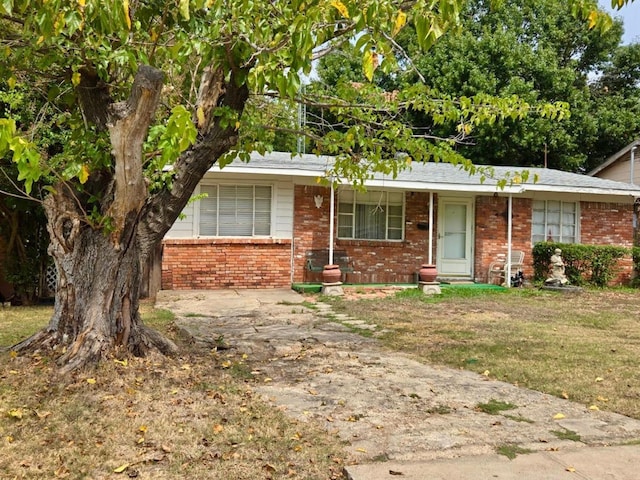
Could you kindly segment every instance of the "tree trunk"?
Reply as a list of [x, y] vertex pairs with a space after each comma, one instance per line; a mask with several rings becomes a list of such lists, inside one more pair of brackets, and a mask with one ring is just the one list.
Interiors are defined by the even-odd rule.
[[[201, 106], [205, 120], [198, 125], [199, 134], [195, 144], [181, 155], [174, 165], [174, 178], [169, 187], [149, 196], [143, 174], [142, 146], [159, 99], [162, 85], [162, 73], [151, 67], [141, 66], [136, 76], [131, 94], [126, 102], [99, 106], [100, 102], [108, 102], [107, 95], [96, 96], [85, 103], [93, 109], [108, 108], [109, 114], [106, 123], [111, 141], [114, 167], [110, 181], [105, 183], [96, 175], [94, 186], [103, 197], [103, 212], [110, 221], [108, 229], [93, 229], [87, 220], [79, 191], [65, 184], [59, 184], [44, 202], [51, 241], [49, 252], [54, 259], [58, 274], [54, 313], [48, 327], [13, 348], [19, 351], [46, 349], [55, 352], [64, 373], [108, 357], [119, 349], [140, 356], [155, 348], [166, 355], [176, 352], [178, 347], [158, 333], [144, 326], [139, 315], [139, 299], [142, 265], [156, 247], [189, 200], [198, 182], [216, 160], [236, 144], [239, 135], [234, 126], [224, 125], [210, 112], [218, 105], [229, 107], [241, 114], [248, 97], [247, 84], [238, 84], [234, 75], [227, 81], [221, 70], [208, 70], [203, 77]], [[97, 123], [103, 116], [83, 110], [85, 117]]]
[[178, 349], [172, 342], [143, 324], [140, 317], [138, 296], [141, 277], [141, 257], [136, 233], [138, 220], [134, 218], [128, 221], [124, 238], [129, 238], [128, 242], [116, 243], [102, 231], [93, 229], [78, 220], [74, 199], [70, 196], [64, 196], [65, 188], [48, 197], [45, 203], [51, 240], [49, 252], [54, 259], [58, 274], [54, 312], [48, 327], [12, 348], [18, 351], [32, 351], [41, 350], [53, 352], [64, 373], [108, 357], [119, 349], [140, 357], [154, 348], [165, 354], [175, 353]]

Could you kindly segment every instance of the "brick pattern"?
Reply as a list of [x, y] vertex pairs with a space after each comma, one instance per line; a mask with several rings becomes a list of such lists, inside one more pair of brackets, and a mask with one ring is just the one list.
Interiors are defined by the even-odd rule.
[[[484, 283], [488, 281], [488, 272], [490, 263], [496, 259], [499, 254], [506, 254], [508, 247], [508, 198], [496, 196], [478, 196], [476, 200], [475, 208], [476, 216], [474, 271], [476, 281]], [[512, 226], [512, 249], [525, 251], [525, 267], [523, 272], [525, 276], [530, 278], [533, 274], [532, 260], [531, 226], [532, 216], [532, 199], [513, 199], [512, 206], [513, 217]]]
[[291, 256], [291, 241], [287, 239], [283, 240], [271, 239], [168, 239], [163, 241], [162, 272], [162, 289], [206, 289], [229, 288], [278, 288], [290, 286]]
[[[421, 264], [428, 261], [428, 230], [423, 229], [428, 225], [429, 193], [406, 192], [405, 202], [405, 238], [402, 242], [334, 239], [334, 248], [346, 251], [348, 256], [352, 258], [354, 272], [346, 274], [346, 281], [353, 283], [408, 283], [416, 281], [416, 274]], [[328, 248], [329, 234], [330, 189], [316, 186], [295, 186], [295, 196], [296, 214], [294, 220], [294, 281], [321, 281], [320, 272], [309, 272], [305, 271], [306, 255], [307, 250]], [[324, 200], [320, 208], [316, 208], [313, 198], [316, 194], [323, 196]]]
[[[633, 205], [598, 202], [580, 202], [580, 213], [581, 225], [580, 230], [581, 243], [593, 245], [613, 245], [631, 248], [633, 244]], [[619, 270], [616, 277], [610, 285], [628, 284], [631, 280], [633, 275], [633, 262], [630, 255], [620, 260], [619, 265]]]

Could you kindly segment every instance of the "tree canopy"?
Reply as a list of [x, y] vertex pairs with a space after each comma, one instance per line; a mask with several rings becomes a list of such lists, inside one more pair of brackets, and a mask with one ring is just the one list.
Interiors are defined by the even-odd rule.
[[[499, 120], [478, 125], [457, 144], [457, 152], [479, 164], [528, 166], [541, 165], [547, 160], [549, 166], [574, 171], [594, 166], [626, 144], [640, 132], [640, 87], [637, 75], [636, 46], [619, 46], [622, 30], [620, 23], [614, 23], [606, 30], [586, 28], [573, 18], [571, 4], [555, 0], [514, 0], [501, 2], [498, 6], [487, 0], [471, 0], [461, 12], [461, 29], [447, 33], [429, 52], [421, 52], [415, 43], [416, 31], [409, 26], [398, 36], [398, 43], [412, 60], [412, 65], [399, 74], [376, 76], [375, 81], [382, 88], [389, 90], [402, 89], [406, 85], [424, 82], [435, 91], [447, 93], [459, 98], [486, 94], [503, 98], [515, 95], [529, 103], [563, 101], [569, 105], [571, 115], [560, 122], [553, 118], [531, 115], [525, 118]], [[359, 53], [353, 45], [350, 52], [340, 52], [322, 59], [319, 69], [320, 87], [338, 84], [343, 80], [362, 81], [364, 76], [358, 62]], [[456, 120], [440, 124], [427, 112], [411, 112], [409, 117], [416, 133], [426, 132], [439, 138], [455, 129]]]

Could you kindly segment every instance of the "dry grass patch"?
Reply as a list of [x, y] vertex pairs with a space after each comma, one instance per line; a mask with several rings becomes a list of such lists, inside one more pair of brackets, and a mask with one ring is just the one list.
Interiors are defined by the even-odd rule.
[[[255, 479], [319, 479], [342, 478], [342, 444], [314, 424], [296, 422], [262, 401], [252, 390], [251, 359], [245, 355], [190, 351], [185, 346], [184, 355], [178, 358], [155, 357], [114, 359], [91, 370], [60, 378], [48, 358], [39, 356], [21, 358], [5, 353], [0, 356], [0, 441], [3, 453], [0, 457], [1, 478], [39, 478], [100, 479], [123, 478], [156, 479], [196, 478]], [[146, 322], [171, 334], [171, 314], [145, 307]], [[4, 346], [20, 339], [7, 334], [7, 324], [3, 317], [0, 321]], [[34, 321], [32, 331], [44, 324], [49, 313], [44, 309], [39, 322]]]
[[407, 291], [383, 299], [365, 300], [332, 300], [337, 311], [343, 311], [354, 317], [366, 320], [390, 331], [383, 340], [391, 348], [413, 353], [426, 361], [468, 369], [481, 373], [489, 372], [491, 377], [573, 400], [584, 404], [640, 418], [640, 372], [637, 368], [637, 360], [640, 356], [640, 323], [637, 316], [638, 292], [634, 290], [607, 290], [587, 291], [579, 295], [565, 295], [547, 291], [515, 289], [509, 291], [461, 290], [450, 289], [439, 297], [427, 297], [416, 291]]

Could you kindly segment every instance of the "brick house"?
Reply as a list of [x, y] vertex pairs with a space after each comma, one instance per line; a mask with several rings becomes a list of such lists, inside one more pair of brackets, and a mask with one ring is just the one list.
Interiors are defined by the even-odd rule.
[[[334, 189], [318, 185], [317, 179], [327, 171], [332, 158], [307, 155], [293, 157], [282, 152], [264, 155], [253, 154], [250, 163], [234, 162], [221, 170], [215, 165], [203, 179], [195, 194], [208, 194], [185, 208], [183, 218], [176, 222], [162, 243], [162, 289], [264, 288], [287, 287], [294, 282], [319, 281], [319, 273], [308, 271], [306, 267], [310, 252], [328, 248], [331, 238], [334, 249], [346, 252], [350, 259], [353, 272], [348, 273], [346, 281], [352, 283], [410, 283], [415, 281], [417, 271], [422, 263], [435, 263], [441, 280], [462, 279], [486, 283], [490, 263], [510, 248], [526, 252], [524, 276], [532, 276], [532, 245], [540, 240], [633, 246], [634, 201], [640, 194], [640, 188], [629, 184], [548, 169], [529, 168], [530, 178], [538, 177], [538, 182], [514, 183], [500, 190], [495, 179], [485, 180], [449, 164], [417, 163], [394, 178], [380, 176], [366, 182], [367, 192], [355, 191], [346, 184]], [[494, 167], [496, 180], [514, 173], [514, 168]], [[632, 269], [628, 259], [617, 282], [629, 280]]]

